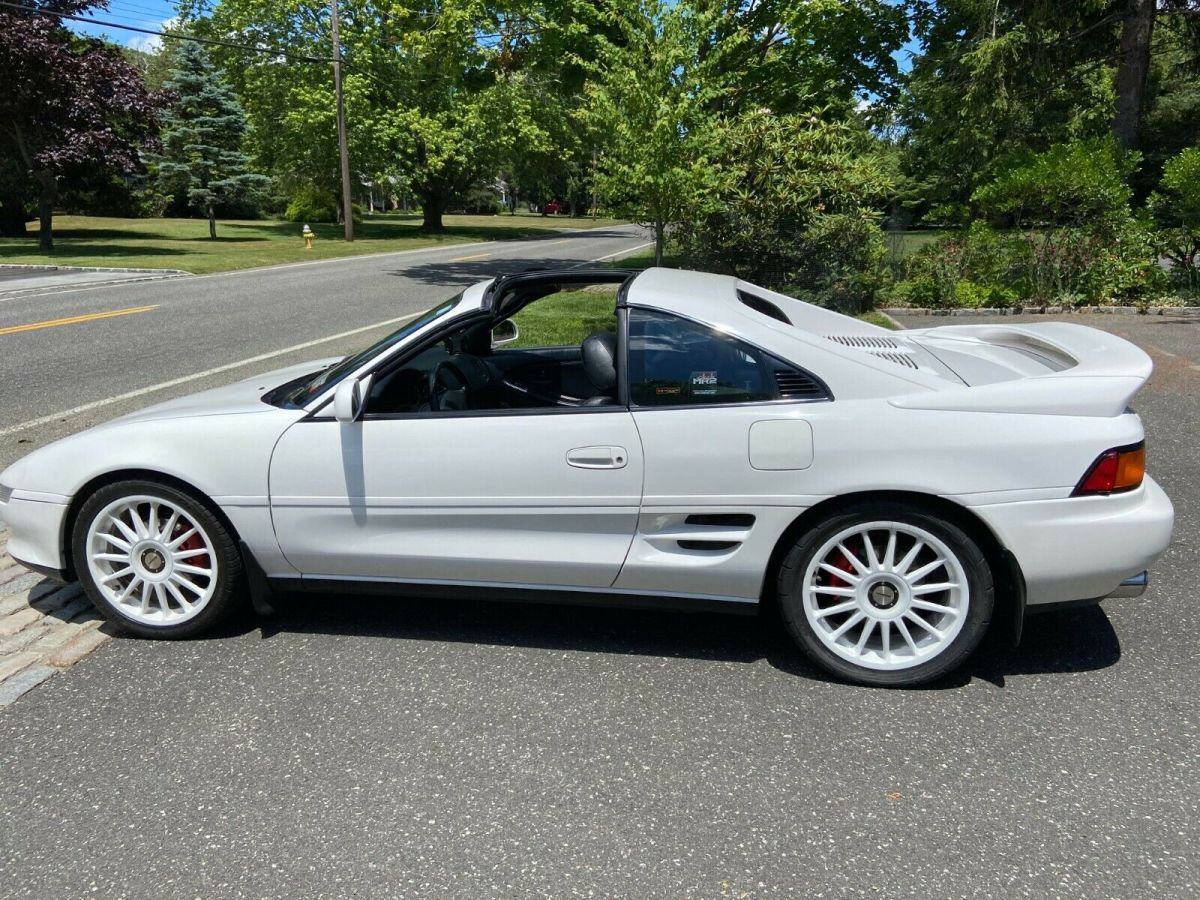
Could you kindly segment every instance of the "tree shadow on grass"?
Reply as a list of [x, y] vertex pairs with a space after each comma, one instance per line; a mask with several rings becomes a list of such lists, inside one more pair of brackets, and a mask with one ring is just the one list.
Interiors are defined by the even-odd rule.
[[100, 265], [105, 258], [110, 259], [130, 257], [169, 257], [190, 255], [189, 250], [166, 247], [156, 244], [143, 245], [112, 243], [92, 243], [75, 239], [69, 240], [58, 237], [56, 241], [55, 250], [49, 253], [42, 253], [34, 242], [27, 244], [0, 244], [0, 260], [22, 257], [38, 256], [38, 265], [76, 265], [79, 258], [95, 258]]

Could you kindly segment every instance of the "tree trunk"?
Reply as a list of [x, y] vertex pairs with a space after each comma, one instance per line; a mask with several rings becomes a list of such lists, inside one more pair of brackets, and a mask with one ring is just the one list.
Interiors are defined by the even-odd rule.
[[1157, 8], [1157, 0], [1127, 0], [1125, 17], [1122, 29], [1119, 61], [1115, 85], [1115, 108], [1112, 131], [1117, 141], [1126, 149], [1134, 149], [1138, 146], [1141, 115], [1151, 57], [1151, 43]]
[[215, 211], [211, 204], [207, 209], [207, 214], [209, 230], [209, 239], [215, 239], [217, 238]]
[[663, 261], [665, 237], [665, 223], [657, 220], [654, 224], [655, 256], [655, 266], [661, 266]]
[[35, 176], [41, 188], [39, 195], [39, 250], [48, 253], [53, 251], [52, 221], [54, 204], [57, 198], [58, 186], [57, 179], [53, 172], [46, 170], [40, 170]]
[[440, 233], [445, 231], [442, 220], [445, 204], [444, 195], [440, 188], [435, 187], [421, 191], [423, 218], [422, 231], [432, 233]]
[[5, 197], [0, 199], [0, 236], [9, 237], [25, 237], [27, 233], [26, 228], [26, 223], [29, 219], [24, 203], [20, 198]]

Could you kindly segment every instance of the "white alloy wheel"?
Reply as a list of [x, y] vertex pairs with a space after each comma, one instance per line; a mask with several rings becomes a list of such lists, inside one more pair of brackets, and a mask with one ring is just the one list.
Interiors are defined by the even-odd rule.
[[898, 521], [871, 521], [847, 527], [827, 540], [812, 556], [801, 584], [803, 611], [812, 630], [826, 649], [853, 665], [879, 671], [900, 671], [929, 662], [950, 647], [962, 630], [969, 611], [970, 586], [962, 561], [944, 541], [921, 527]]
[[218, 556], [204, 527], [179, 504], [161, 497], [144, 494], [123, 497], [108, 504], [93, 516], [86, 532], [85, 547], [88, 568], [96, 589], [119, 614], [139, 624], [159, 628], [181, 624], [200, 614], [212, 600], [218, 584]]

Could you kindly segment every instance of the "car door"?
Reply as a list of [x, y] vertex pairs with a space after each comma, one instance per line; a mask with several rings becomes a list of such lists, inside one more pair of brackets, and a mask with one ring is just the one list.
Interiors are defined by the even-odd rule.
[[814, 376], [751, 345], [702, 324], [660, 311], [631, 308], [628, 314], [627, 374], [630, 404], [646, 457], [642, 507], [637, 533], [616, 588], [642, 592], [661, 591], [755, 601], [760, 596], [763, 574], [778, 538], [800, 511], [820, 498], [811, 472], [814, 460], [814, 430], [831, 408], [826, 387]]
[[271, 512], [280, 546], [290, 563], [306, 576], [542, 586], [611, 587], [627, 554], [637, 521], [643, 471], [642, 449], [631, 413], [620, 406], [612, 408], [384, 415], [344, 424], [321, 416], [295, 423], [279, 440], [270, 463]]

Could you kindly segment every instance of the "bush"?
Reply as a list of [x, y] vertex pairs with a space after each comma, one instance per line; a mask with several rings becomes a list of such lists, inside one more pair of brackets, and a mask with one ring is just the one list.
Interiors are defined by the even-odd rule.
[[1017, 298], [1017, 292], [1008, 282], [1011, 277], [1012, 263], [1007, 241], [984, 223], [976, 222], [964, 233], [945, 236], [922, 248], [908, 260], [901, 295], [910, 305], [932, 308], [954, 308], [1005, 307], [1013, 305]]
[[1138, 165], [1139, 155], [1122, 149], [1110, 138], [1057, 145], [1042, 153], [1023, 152], [1010, 157], [1001, 165], [995, 179], [975, 191], [971, 199], [988, 214], [1009, 219], [1019, 227], [1042, 228], [1049, 226], [1085, 227], [1093, 231], [1108, 224], [1119, 226], [1129, 217], [1129, 203], [1132, 193], [1126, 182]]
[[892, 179], [869, 134], [855, 123], [826, 121], [819, 116], [777, 116], [764, 112], [745, 117], [732, 128], [720, 163], [729, 174], [706, 208], [711, 211], [680, 224], [671, 237], [683, 262], [692, 267], [725, 272], [854, 313], [871, 307], [883, 282], [885, 249], [878, 210], [891, 189]]
[[300, 223], [321, 222], [337, 222], [337, 204], [333, 192], [307, 183], [296, 190], [287, 206], [284, 217], [287, 221]]
[[1163, 176], [1156, 191], [1149, 198], [1148, 207], [1161, 227], [1158, 242], [1159, 249], [1172, 263], [1171, 278], [1179, 287], [1192, 292], [1200, 290], [1200, 148], [1188, 148], [1165, 163]]

